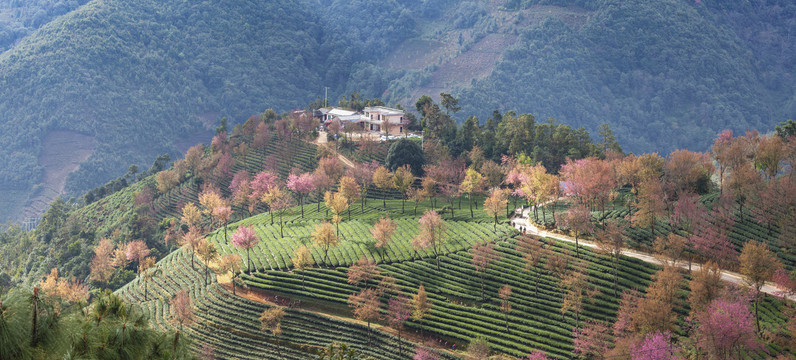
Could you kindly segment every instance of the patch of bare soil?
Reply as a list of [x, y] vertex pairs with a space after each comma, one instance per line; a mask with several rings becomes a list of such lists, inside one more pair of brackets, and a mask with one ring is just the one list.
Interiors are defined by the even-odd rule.
[[57, 130], [49, 132], [43, 140], [43, 146], [38, 158], [38, 163], [44, 170], [40, 188], [30, 199], [22, 212], [22, 219], [39, 216], [54, 199], [63, 193], [67, 176], [78, 168], [80, 164], [87, 160], [94, 151], [94, 137], [70, 131]]
[[426, 85], [416, 91], [411, 98], [417, 98], [423, 94], [433, 94], [431, 98], [436, 98], [440, 92], [447, 92], [456, 87], [469, 85], [473, 79], [482, 79], [490, 74], [501, 57], [503, 52], [517, 40], [517, 36], [508, 34], [488, 34], [466, 51], [450, 59], [438, 67]]
[[400, 45], [389, 55], [383, 61], [383, 66], [393, 69], [423, 69], [426, 65], [437, 63], [443, 58], [449, 55], [444, 43], [435, 40], [417, 39], [409, 39]]
[[180, 154], [185, 154], [189, 148], [200, 143], [208, 144], [211, 140], [215, 132], [211, 130], [202, 129], [186, 136], [175, 140], [173, 144], [176, 148]]

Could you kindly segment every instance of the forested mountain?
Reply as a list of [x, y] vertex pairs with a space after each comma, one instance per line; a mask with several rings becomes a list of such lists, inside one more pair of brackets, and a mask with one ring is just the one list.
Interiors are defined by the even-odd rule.
[[4, 52], [11, 47], [19, 40], [30, 34], [37, 29], [57, 17], [75, 9], [80, 6], [88, 2], [88, 0], [0, 0], [0, 52]]
[[[701, 150], [720, 129], [770, 128], [796, 113], [794, 86], [796, 5], [784, 0], [728, 1], [511, 0], [490, 2], [437, 0], [299, 0], [215, 2], [134, 0], [61, 1], [57, 2], [2, 0], [0, 4], [0, 74], [0, 220], [16, 220], [25, 204], [38, 210], [61, 191], [76, 196], [125, 172], [130, 164], [147, 165], [159, 154], [179, 155], [187, 145], [207, 138], [222, 116], [238, 124], [267, 104], [279, 112], [302, 108], [328, 91], [332, 103], [353, 91], [410, 109], [420, 95], [448, 92], [459, 98], [462, 110], [453, 115], [460, 122], [475, 114], [483, 125], [493, 110], [532, 113], [540, 120], [551, 117], [595, 133], [599, 124], [608, 122], [626, 151], [667, 151], [679, 147]], [[84, 154], [64, 162], [71, 166], [58, 168], [40, 157], [46, 153], [74, 153]], [[56, 135], [80, 134], [85, 136], [66, 144]]]
[[578, 3], [589, 11], [588, 20], [577, 26], [571, 26], [557, 19], [549, 18], [538, 25], [517, 30], [519, 38], [490, 76], [461, 93], [463, 112], [485, 116], [490, 107], [502, 108], [507, 105], [545, 117], [550, 116], [574, 125], [582, 125], [592, 130], [603, 121], [610, 124], [625, 147], [632, 151], [669, 151], [678, 147], [704, 151], [704, 144], [723, 128], [742, 132], [750, 128], [762, 129], [794, 116], [796, 109], [793, 75], [796, 68], [796, 44], [791, 38], [796, 32], [796, 6], [790, 1], [668, 1], [548, 1], [562, 6]]

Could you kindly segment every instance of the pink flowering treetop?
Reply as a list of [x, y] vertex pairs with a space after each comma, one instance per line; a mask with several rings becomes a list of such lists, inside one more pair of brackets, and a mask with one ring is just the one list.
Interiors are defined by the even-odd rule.
[[417, 347], [413, 360], [437, 360], [439, 359], [439, 355], [435, 352], [426, 348], [421, 347]]
[[576, 329], [573, 333], [573, 343], [574, 349], [573, 353], [583, 356], [601, 356], [606, 353], [611, 346], [614, 340], [611, 333], [611, 329], [607, 323], [603, 322], [589, 322], [584, 326]]
[[520, 359], [521, 360], [547, 360], [549, 359], [544, 352], [539, 351], [535, 351]]
[[783, 269], [781, 268], [776, 270], [773, 276], [773, 280], [777, 286], [781, 289], [781, 293], [784, 295], [796, 295], [796, 272], [789, 274]]
[[657, 331], [647, 335], [640, 343], [632, 345], [630, 348], [630, 352], [633, 360], [674, 360], [681, 358], [675, 354], [679, 351], [677, 347], [671, 345], [671, 333], [667, 331], [663, 332], [657, 332]]
[[139, 262], [145, 258], [150, 255], [150, 250], [144, 241], [140, 240], [136, 240], [128, 243], [125, 254], [128, 261], [132, 261]]
[[245, 249], [247, 252], [247, 261], [250, 272], [251, 269], [251, 260], [249, 255], [249, 251], [259, 243], [259, 238], [256, 234], [255, 230], [250, 226], [240, 226], [235, 233], [233, 233], [231, 242], [234, 247]]
[[313, 179], [313, 175], [310, 173], [303, 173], [299, 175], [293, 174], [288, 175], [287, 184], [288, 189], [297, 195], [299, 200], [299, 203], [301, 207], [301, 214], [302, 218], [304, 217], [303, 204], [303, 198], [316, 188]]
[[251, 198], [259, 199], [273, 187], [276, 185], [279, 179], [274, 173], [267, 171], [259, 172], [250, 183], [250, 187], [252, 191]]
[[719, 298], [710, 303], [707, 307], [694, 316], [699, 325], [696, 331], [698, 346], [712, 358], [729, 358], [732, 354], [747, 350], [762, 349], [756, 338], [754, 326], [754, 319], [747, 302], [742, 300], [735, 301]]

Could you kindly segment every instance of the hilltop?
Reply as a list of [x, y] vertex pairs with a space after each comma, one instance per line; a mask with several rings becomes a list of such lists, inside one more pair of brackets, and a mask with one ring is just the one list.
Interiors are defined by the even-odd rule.
[[[159, 339], [190, 340], [188, 358], [212, 352], [220, 358], [267, 358], [310, 359], [337, 340], [360, 356], [378, 359], [411, 358], [415, 351], [446, 359], [500, 357], [564, 358], [636, 355], [650, 351], [708, 354], [724, 351], [725, 342], [707, 343], [706, 337], [720, 331], [741, 338], [732, 351], [754, 360], [793, 352], [796, 318], [790, 301], [753, 290], [771, 279], [785, 291], [795, 292], [793, 241], [796, 200], [793, 189], [794, 136], [792, 124], [778, 128], [778, 135], [733, 136], [728, 130], [715, 140], [711, 154], [677, 150], [664, 158], [656, 154], [624, 155], [609, 140], [594, 144], [583, 129], [552, 123], [534, 124], [531, 114], [504, 115], [496, 139], [471, 121], [458, 128], [432, 101], [424, 119], [428, 125], [421, 158], [400, 156], [400, 149], [417, 149], [417, 140], [407, 138], [386, 143], [352, 142], [344, 132], [318, 145], [318, 120], [300, 111], [281, 116], [269, 109], [227, 132], [221, 127], [209, 145], [194, 145], [173, 164], [163, 158], [137, 182], [95, 189], [83, 196], [85, 204], [59, 200], [50, 205], [39, 228], [28, 234], [15, 227], [0, 233], [0, 292], [13, 287], [2, 299], [17, 308], [36, 284], [46, 305], [71, 296], [69, 289], [79, 290], [77, 302], [106, 288], [143, 313]], [[547, 229], [587, 239], [590, 246], [522, 233], [528, 219]], [[37, 345], [26, 341], [23, 348], [55, 355], [80, 341]], [[738, 269], [744, 280], [740, 286], [719, 281], [724, 269]], [[532, 145], [541, 164], [522, 152], [509, 153]], [[690, 271], [686, 263], [720, 260]], [[714, 328], [729, 315], [738, 326]], [[415, 174], [403, 161], [422, 166], [423, 174]], [[668, 344], [642, 350], [648, 341]], [[11, 338], [12, 344], [29, 333], [21, 331]], [[564, 143], [547, 142], [551, 139], [578, 139]], [[479, 149], [491, 139], [490, 152]], [[542, 135], [528, 140], [527, 133]]]

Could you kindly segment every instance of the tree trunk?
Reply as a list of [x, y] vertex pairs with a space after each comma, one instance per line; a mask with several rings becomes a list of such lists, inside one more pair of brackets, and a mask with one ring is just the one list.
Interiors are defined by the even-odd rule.
[[299, 197], [300, 204], [301, 210], [301, 217], [304, 218], [303, 201], [303, 195], [300, 194]]
[[250, 249], [247, 248], [247, 260], [248, 270], [250, 274], [251, 272], [251, 264], [250, 253]]
[[280, 211], [279, 217], [280, 219], [280, 237], [283, 238], [284, 238], [283, 231], [283, 212], [285, 210]]
[[614, 256], [614, 289], [615, 297], [618, 297], [618, 258]]
[[469, 195], [468, 198], [469, 205], [469, 209], [471, 213], [471, 219], [474, 218], [473, 208], [472, 203], [472, 195]]
[[371, 342], [371, 324], [370, 319], [367, 324], [368, 324], [368, 340], [367, 347], [370, 348]]
[[754, 306], [755, 304], [755, 318], [757, 330], [758, 333], [760, 333], [760, 328], [758, 310], [758, 298], [760, 289], [757, 289], [757, 293], [755, 295]]
[[398, 334], [399, 340], [398, 344], [399, 348], [399, 357], [402, 357], [402, 341], [401, 334], [402, 326], [399, 326], [398, 329]]
[[176, 348], [179, 341], [180, 331], [178, 330], [175, 334], [175, 335], [172, 347], [173, 349], [172, 348], [173, 353], [176, 353]]
[[38, 289], [34, 287], [34, 293], [32, 301], [33, 305], [32, 318], [31, 344], [31, 347], [36, 347], [37, 343], [38, 327], [37, 329], [38, 317]]
[[[543, 219], [543, 223], [546, 224], [546, 212], [544, 208], [542, 209]], [[538, 205], [537, 206], [538, 208]]]

